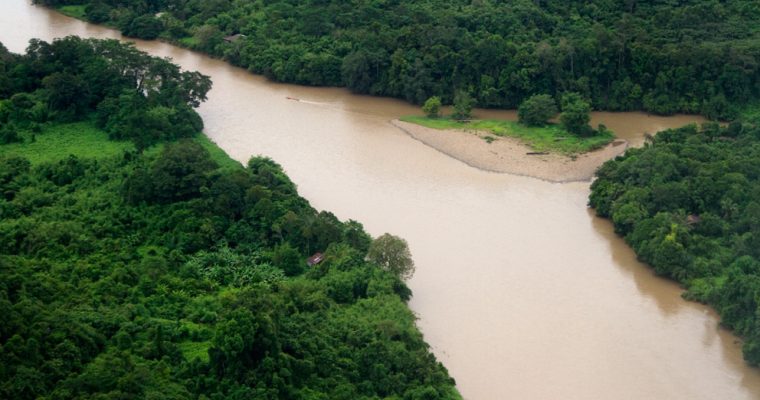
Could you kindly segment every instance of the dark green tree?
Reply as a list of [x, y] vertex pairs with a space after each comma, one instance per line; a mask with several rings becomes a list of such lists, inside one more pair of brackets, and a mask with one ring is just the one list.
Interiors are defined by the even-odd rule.
[[78, 76], [67, 73], [60, 73], [56, 72], [44, 78], [42, 82], [47, 92], [47, 103], [52, 110], [69, 114], [68, 118], [74, 118], [83, 112], [89, 104], [89, 92], [86, 84], [84, 80]]
[[588, 102], [583, 99], [579, 93], [569, 92], [562, 95], [562, 112], [560, 116], [560, 120], [565, 129], [572, 133], [583, 136], [588, 136], [593, 134], [593, 130], [589, 125], [591, 108]]
[[171, 143], [166, 145], [159, 156], [150, 169], [150, 175], [152, 179], [154, 199], [160, 202], [169, 202], [188, 199], [199, 196], [202, 188], [209, 184], [208, 173], [218, 167], [211, 158], [207, 150], [194, 141], [188, 140], [182, 140], [175, 143]]
[[518, 116], [519, 122], [529, 126], [543, 126], [547, 124], [548, 120], [556, 115], [558, 111], [555, 101], [551, 96], [544, 94], [540, 94], [538, 95], [533, 95], [521, 103], [518, 109]]
[[152, 15], [147, 14], [145, 15], [141, 15], [136, 17], [129, 22], [123, 30], [123, 33], [127, 36], [136, 37], [141, 39], [150, 40], [157, 38], [163, 29], [163, 25], [160, 20], [159, 20]]
[[454, 111], [452, 115], [453, 118], [459, 120], [466, 120], [472, 118], [472, 111], [474, 100], [471, 96], [468, 91], [460, 90], [455, 93], [453, 108], [454, 106]]
[[299, 274], [303, 271], [305, 262], [303, 258], [296, 249], [287, 242], [274, 248], [271, 257], [273, 266], [280, 268], [287, 276], [294, 276]]

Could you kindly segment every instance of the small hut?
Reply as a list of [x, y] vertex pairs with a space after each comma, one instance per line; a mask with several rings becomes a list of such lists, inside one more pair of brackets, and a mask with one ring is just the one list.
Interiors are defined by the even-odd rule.
[[236, 34], [224, 37], [223, 39], [225, 42], [232, 43], [237, 41], [240, 39], [245, 37], [245, 35], [241, 34], [237, 33], [239, 34]]
[[318, 264], [324, 259], [324, 255], [321, 253], [317, 252], [306, 260], [308, 266], [311, 267]]
[[701, 223], [701, 218], [699, 215], [693, 214], [689, 214], [686, 219], [687, 225], [694, 225], [699, 223], [700, 221]]

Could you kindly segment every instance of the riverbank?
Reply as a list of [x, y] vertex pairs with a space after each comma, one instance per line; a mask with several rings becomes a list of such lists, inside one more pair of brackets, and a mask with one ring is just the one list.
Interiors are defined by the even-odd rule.
[[618, 139], [600, 149], [572, 157], [555, 153], [538, 152], [518, 139], [509, 137], [499, 137], [483, 131], [458, 129], [440, 130], [394, 119], [390, 123], [411, 137], [447, 155], [475, 168], [492, 172], [503, 173], [526, 176], [557, 183], [591, 180], [597, 168], [605, 162], [622, 154], [628, 148], [628, 142], [622, 139]]
[[[374, 236], [390, 230], [408, 239], [418, 270], [409, 284], [415, 295], [409, 303], [430, 347], [457, 380], [457, 385], [467, 399], [510, 398], [614, 398], [625, 392], [632, 398], [704, 399], [756, 399], [760, 390], [760, 375], [745, 365], [731, 335], [718, 328], [716, 316], [703, 306], [682, 300], [676, 284], [654, 276], [615, 233], [608, 221], [596, 218], [587, 208], [588, 183], [556, 184], [504, 174], [486, 173], [412, 142], [387, 121], [402, 115], [419, 114], [419, 107], [388, 98], [351, 95], [346, 89], [302, 87], [275, 83], [195, 52], [181, 50], [161, 42], [136, 41], [138, 47], [212, 76], [214, 88], [200, 110], [209, 135], [236, 159], [245, 162], [252, 154], [262, 154], [278, 161], [311, 204], [320, 209], [331, 210], [338, 218], [359, 220]], [[115, 31], [77, 21], [19, 1], [2, 2], [0, 20], [7, 28], [0, 34], [18, 51], [24, 51], [30, 37], [43, 35], [50, 39], [71, 34], [120, 39]], [[636, 147], [643, 133], [700, 121], [694, 116], [661, 117], [642, 114], [593, 112], [591, 126], [602, 123]], [[476, 109], [479, 118], [517, 119], [515, 111]], [[323, 108], [287, 100], [286, 95], [331, 105]]]
[[[453, 380], [434, 354], [416, 324], [417, 318], [407, 304], [413, 294], [406, 284], [411, 263], [407, 242], [391, 236], [394, 248], [380, 250], [403, 256], [404, 274], [370, 257], [378, 242], [356, 221], [342, 222], [332, 214], [312, 207], [283, 169], [270, 158], [253, 156], [241, 165], [199, 131], [204, 122], [187, 103], [201, 104], [212, 84], [210, 78], [140, 51], [130, 44], [68, 36], [48, 42], [40, 39], [21, 56], [0, 48], [1, 69], [21, 72], [66, 61], [72, 82], [101, 82], [87, 89], [93, 101], [78, 104], [59, 97], [57, 68], [40, 68], [40, 74], [8, 76], [0, 100], [0, 214], [0, 307], [5, 318], [1, 335], [29, 348], [28, 357], [14, 357], [12, 346], [0, 345], [0, 398], [99, 398], [122, 392], [136, 398], [227, 398], [232, 393], [265, 393], [272, 398], [385, 398], [462, 400]], [[140, 70], [145, 81], [161, 80], [163, 84], [146, 92], [132, 76]], [[116, 383], [136, 370], [146, 377], [139, 382]], [[33, 385], [8, 385], [26, 377], [33, 371]], [[235, 337], [237, 347], [232, 350], [218, 338]], [[72, 364], [48, 350], [63, 348]], [[199, 385], [186, 378], [186, 371], [192, 371], [192, 378], [211, 383]], [[141, 310], [138, 320], [128, 315], [131, 308]], [[31, 288], [18, 296], [16, 288]], [[71, 382], [98, 382], [89, 386]], [[309, 263], [318, 253], [319, 263]]]

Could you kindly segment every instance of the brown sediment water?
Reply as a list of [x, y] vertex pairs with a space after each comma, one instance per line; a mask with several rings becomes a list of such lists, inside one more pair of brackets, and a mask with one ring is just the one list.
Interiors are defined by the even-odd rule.
[[[469, 399], [748, 399], [760, 397], [760, 373], [744, 364], [736, 337], [719, 328], [717, 316], [706, 307], [681, 300], [678, 286], [654, 275], [613, 232], [609, 223], [596, 217], [586, 207], [588, 182], [554, 184], [530, 178], [485, 172], [468, 166], [422, 144], [390, 125], [388, 121], [401, 115], [416, 113], [418, 108], [396, 100], [353, 95], [344, 90], [276, 84], [219, 61], [163, 43], [137, 41], [138, 47], [155, 55], [170, 57], [185, 68], [200, 71], [212, 77], [215, 86], [200, 109], [208, 135], [233, 157], [242, 161], [257, 153], [278, 161], [315, 207], [332, 211], [340, 218], [360, 220], [374, 236], [389, 231], [408, 239], [418, 269], [410, 284], [415, 296], [409, 305], [419, 316], [418, 324], [435, 353], [454, 376], [463, 395]], [[120, 38], [117, 32], [69, 18], [20, 0], [6, 0], [0, 3], [0, 39], [11, 51], [22, 52], [30, 38], [50, 39], [67, 35]], [[629, 140], [641, 140], [642, 133], [693, 121], [694, 116], [652, 117], [638, 113], [595, 113], [594, 123], [601, 122]], [[510, 113], [476, 110], [483, 117]]]

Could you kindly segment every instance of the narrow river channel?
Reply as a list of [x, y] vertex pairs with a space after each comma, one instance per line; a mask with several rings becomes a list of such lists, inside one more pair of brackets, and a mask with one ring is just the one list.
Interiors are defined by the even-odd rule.
[[[586, 207], [588, 183], [553, 184], [530, 178], [484, 172], [464, 165], [406, 136], [387, 122], [395, 117], [419, 112], [417, 108], [397, 100], [353, 95], [344, 90], [276, 84], [220, 61], [162, 43], [137, 41], [139, 48], [155, 55], [170, 57], [183, 67], [210, 75], [215, 85], [200, 112], [205, 121], [207, 135], [239, 161], [261, 153], [279, 162], [313, 206], [362, 222], [374, 236], [388, 231], [408, 239], [418, 269], [410, 284], [415, 296], [410, 304], [419, 317], [419, 325], [437, 357], [447, 366], [466, 399], [760, 399], [760, 372], [743, 364], [738, 339], [720, 328], [715, 314], [703, 306], [682, 300], [677, 285], [654, 276], [614, 234], [609, 223], [595, 217]], [[0, 40], [13, 52], [22, 52], [30, 38], [50, 39], [67, 35], [103, 38], [121, 38], [115, 31], [81, 22], [29, 4], [27, 0], [3, 0], [0, 4]], [[637, 113], [596, 113], [595, 118], [623, 136], [640, 142], [643, 134], [693, 121], [693, 117], [656, 118]], [[500, 113], [479, 111], [480, 115]]]

